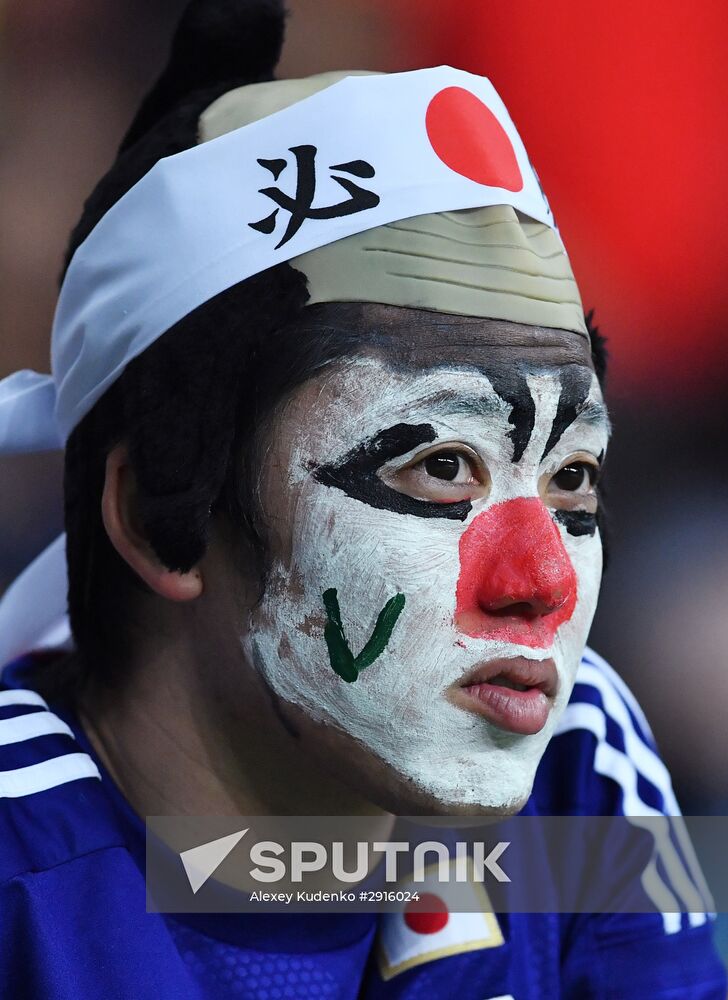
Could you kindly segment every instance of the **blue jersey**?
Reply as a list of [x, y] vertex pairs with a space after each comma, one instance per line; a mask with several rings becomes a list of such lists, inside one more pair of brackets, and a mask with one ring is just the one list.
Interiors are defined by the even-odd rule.
[[[22, 685], [22, 660], [6, 670], [0, 690], [0, 999], [11, 1000], [224, 1000], [228, 998], [366, 1000], [445, 998], [480, 1000], [726, 1000], [726, 976], [711, 943], [710, 899], [688, 851], [679, 885], [671, 885], [668, 871], [656, 858], [654, 876], [682, 900], [687, 884], [693, 902], [690, 913], [577, 915], [452, 913], [436, 926], [405, 926], [402, 915], [178, 915], [146, 913], [143, 826], [102, 768], [75, 719], [50, 710], [38, 694]], [[678, 812], [668, 775], [639, 706], [612, 668], [587, 650], [569, 704], [542, 761], [526, 812], [547, 815], [674, 815]]]

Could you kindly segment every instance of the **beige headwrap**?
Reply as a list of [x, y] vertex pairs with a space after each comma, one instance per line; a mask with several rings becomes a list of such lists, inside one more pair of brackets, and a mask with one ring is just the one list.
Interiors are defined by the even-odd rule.
[[[506, 204], [419, 216], [360, 232], [292, 259], [291, 264], [306, 275], [312, 302], [361, 301], [434, 310], [568, 330], [587, 335], [581, 299], [559, 232], [542, 223], [533, 221]], [[204, 142], [277, 112], [345, 78], [362, 72], [335, 72], [298, 80], [276, 81], [237, 88], [220, 97], [203, 112], [199, 124], [199, 141]]]

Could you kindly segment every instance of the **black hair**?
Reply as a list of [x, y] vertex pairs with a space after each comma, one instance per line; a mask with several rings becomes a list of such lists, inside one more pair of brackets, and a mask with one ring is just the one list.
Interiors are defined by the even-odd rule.
[[[264, 518], [256, 503], [254, 462], [256, 436], [277, 402], [328, 362], [357, 351], [357, 336], [324, 324], [312, 336], [300, 337], [300, 320], [308, 298], [305, 277], [288, 264], [281, 264], [231, 287], [184, 317], [130, 364], [69, 437], [65, 462], [65, 516], [69, 581], [68, 606], [77, 652], [35, 681], [46, 696], [58, 701], [77, 695], [91, 675], [113, 685], [125, 656], [125, 615], [130, 595], [143, 586], [112, 546], [101, 520], [101, 502], [107, 453], [119, 442], [125, 442], [136, 481], [139, 512], [147, 539], [161, 561], [172, 570], [186, 571], [197, 563], [206, 550], [212, 519], [219, 514], [231, 519], [258, 560], [257, 573], [262, 574], [265, 562]], [[196, 145], [199, 114], [219, 95], [238, 85], [272, 79], [283, 39], [284, 11], [279, 0], [249, 2], [192, 0], [174, 37], [169, 63], [143, 103], [123, 142], [115, 163], [90, 196], [70, 241], [65, 265], [105, 212], [161, 158]], [[602, 381], [606, 362], [604, 342], [588, 316], [596, 372]]]
[[585, 323], [590, 339], [592, 359], [597, 377], [603, 391], [606, 387], [606, 380], [608, 359], [607, 340], [596, 325], [594, 321], [594, 316], [595, 310], [591, 309], [585, 315]]

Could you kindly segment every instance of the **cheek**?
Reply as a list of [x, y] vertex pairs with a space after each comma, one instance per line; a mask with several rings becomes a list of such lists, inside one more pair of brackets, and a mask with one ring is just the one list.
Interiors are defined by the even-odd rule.
[[574, 617], [588, 615], [590, 622], [596, 607], [602, 577], [603, 555], [601, 540], [598, 531], [594, 535], [577, 537], [565, 534], [565, 545], [576, 574], [578, 590], [578, 600]]
[[[289, 558], [274, 561], [265, 596], [251, 622], [268, 677], [285, 697], [311, 705], [359, 704], [389, 695], [406, 694], [412, 667], [428, 689], [442, 686], [473, 666], [473, 645], [463, 641], [468, 636], [505, 649], [514, 645], [546, 650], [556, 641], [570, 650], [583, 643], [596, 603], [601, 569], [599, 536], [574, 538], [562, 531], [538, 497], [520, 497], [489, 506], [466, 527], [450, 520], [407, 517], [367, 507], [335, 491], [316, 485], [301, 495], [291, 524]], [[346, 640], [355, 657], [370, 639], [383, 608], [396, 594], [404, 594], [406, 602], [384, 651], [353, 684], [344, 682], [331, 666], [324, 633], [327, 622], [323, 593], [336, 588]]]
[[[291, 560], [274, 559], [262, 602], [255, 609], [250, 625], [264, 658], [264, 670], [289, 697], [327, 703], [330, 697], [345, 704], [377, 699], [382, 712], [387, 690], [394, 698], [401, 687], [403, 698], [412, 680], [405, 668], [415, 667], [426, 683], [441, 687], [443, 671], [458, 669], [450, 666], [451, 652], [463, 654], [452, 626], [458, 565], [457, 544], [462, 528], [451, 521], [403, 516], [367, 507], [326, 487], [314, 486], [300, 499], [292, 527]], [[404, 595], [405, 603], [383, 651], [352, 684], [344, 682], [331, 663], [324, 632], [328, 624], [323, 593], [336, 589], [344, 635], [353, 656], [359, 655], [374, 634], [380, 613], [396, 595]]]
[[576, 574], [578, 591], [576, 606], [571, 619], [562, 626], [557, 635], [554, 649], [558, 663], [562, 663], [566, 672], [566, 677], [573, 681], [586, 644], [597, 604], [601, 581], [602, 563], [602, 552], [600, 539], [598, 534], [576, 538], [565, 533], [564, 542]]

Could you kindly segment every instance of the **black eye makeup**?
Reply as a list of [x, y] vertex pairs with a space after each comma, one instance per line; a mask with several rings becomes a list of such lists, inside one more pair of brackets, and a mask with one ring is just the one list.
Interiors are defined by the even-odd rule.
[[[400, 471], [398, 475], [410, 475], [414, 479], [428, 480], [434, 485], [425, 498], [418, 498], [393, 487], [378, 473], [385, 463], [410, 452], [415, 448], [436, 441], [437, 434], [430, 424], [411, 425], [402, 423], [384, 430], [348, 453], [338, 463], [316, 467], [313, 471], [314, 478], [324, 485], [340, 489], [347, 495], [377, 509], [430, 518], [442, 518], [465, 521], [473, 506], [467, 496], [460, 498], [453, 493], [460, 488], [465, 493], [457, 479], [466, 475], [464, 468], [467, 464], [461, 453], [451, 445], [433, 450]], [[443, 500], [431, 499], [438, 489], [443, 489]], [[446, 491], [450, 500], [444, 498]], [[414, 493], [423, 491], [414, 489]]]
[[597, 525], [598, 495], [597, 488], [601, 472], [601, 454], [599, 459], [578, 455], [569, 459], [545, 483], [545, 500], [554, 510], [555, 519], [564, 525], [568, 533], [574, 536], [594, 535]]
[[[464, 521], [471, 512], [473, 501], [487, 497], [491, 486], [490, 474], [478, 453], [462, 441], [440, 441], [433, 426], [427, 423], [413, 424], [400, 423], [380, 431], [350, 451], [335, 463], [317, 466], [311, 470], [313, 477], [323, 485], [339, 489], [348, 496], [374, 508], [426, 518], [441, 518]], [[595, 534], [596, 529], [597, 491], [602, 455], [597, 458], [586, 452], [579, 452], [567, 459], [557, 471], [541, 478], [538, 490], [543, 500], [554, 512], [554, 516], [573, 535]]]
[[555, 512], [554, 517], [559, 523], [563, 524], [569, 534], [576, 537], [585, 535], [594, 536], [597, 526], [597, 515], [584, 510], [570, 510], [560, 509]]

